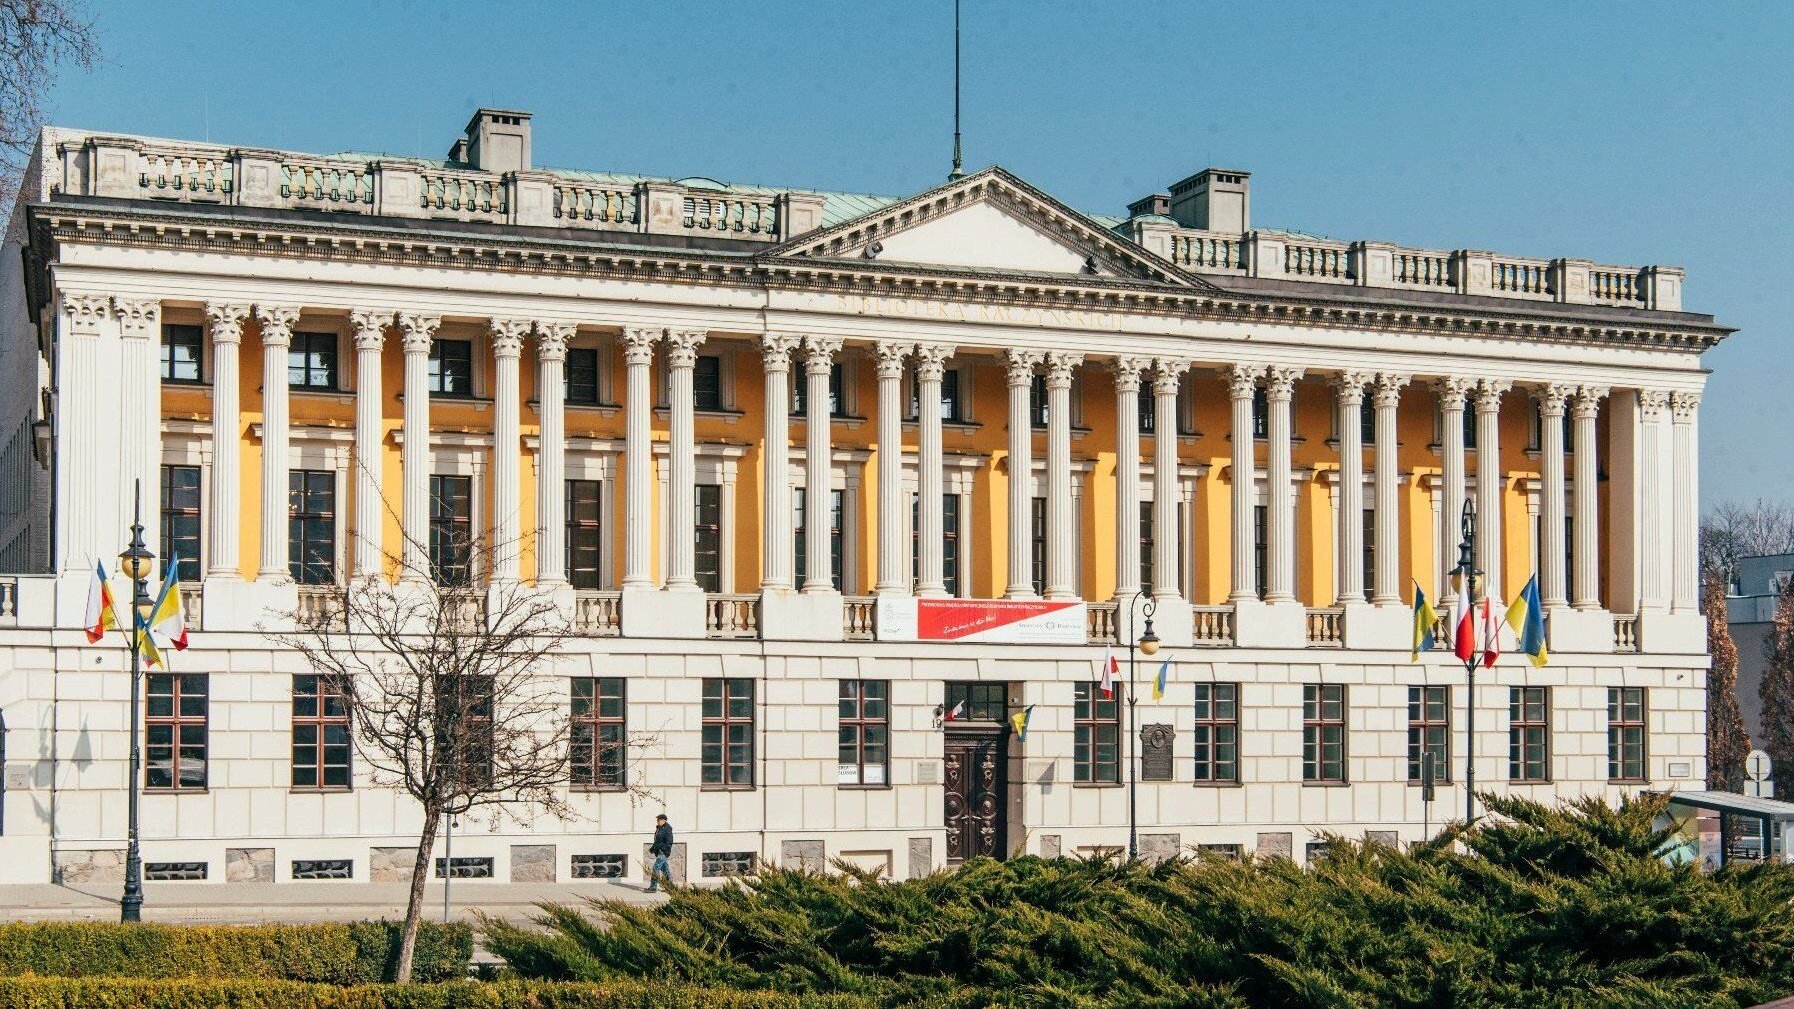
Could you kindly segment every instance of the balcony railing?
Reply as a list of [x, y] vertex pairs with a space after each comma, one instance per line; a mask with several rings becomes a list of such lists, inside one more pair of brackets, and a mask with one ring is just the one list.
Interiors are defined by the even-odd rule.
[[1087, 626], [1087, 641], [1093, 644], [1111, 644], [1120, 643], [1120, 603], [1112, 602], [1092, 602], [1086, 604]]
[[1193, 640], [1197, 646], [1231, 646], [1234, 641], [1234, 607], [1230, 605], [1220, 606], [1193, 606], [1194, 633]]
[[14, 577], [0, 578], [0, 624], [9, 625], [16, 624], [18, 616], [18, 579]]
[[340, 589], [334, 586], [299, 586], [296, 607], [296, 616], [304, 626], [314, 628], [324, 627], [338, 616]]
[[181, 583], [178, 587], [185, 622], [189, 629], [203, 629], [203, 596], [200, 583]]
[[844, 622], [843, 635], [845, 641], [875, 641], [876, 598], [868, 596], [849, 596], [844, 599]]
[[1639, 620], [1636, 615], [1614, 614], [1613, 619], [1614, 652], [1619, 653], [1636, 653], [1638, 649], [1637, 625]]
[[574, 618], [575, 627], [580, 634], [597, 637], [613, 637], [621, 635], [621, 593], [616, 591], [581, 591], [576, 595]]
[[755, 594], [725, 594], [713, 593], [706, 596], [706, 633], [709, 638], [732, 639], [750, 639], [759, 637], [759, 596]]
[[1339, 607], [1308, 608], [1306, 615], [1307, 625], [1306, 641], [1308, 647], [1325, 647], [1336, 648], [1343, 647], [1344, 609]]

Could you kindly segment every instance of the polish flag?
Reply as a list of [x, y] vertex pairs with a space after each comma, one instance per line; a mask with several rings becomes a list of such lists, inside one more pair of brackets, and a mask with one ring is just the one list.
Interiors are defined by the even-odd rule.
[[1103, 663], [1100, 683], [1100, 687], [1106, 699], [1112, 699], [1114, 691], [1114, 683], [1119, 671], [1118, 661], [1114, 656], [1111, 648], [1106, 648]]
[[1474, 611], [1468, 599], [1469, 591], [1467, 587], [1461, 587], [1454, 599], [1451, 622], [1453, 651], [1459, 660], [1467, 663], [1473, 660], [1476, 652], [1477, 638], [1474, 623]]
[[946, 711], [942, 720], [949, 722], [954, 720], [962, 715], [966, 703], [962, 700], [951, 709]]
[[1493, 610], [1493, 601], [1485, 597], [1483, 604], [1482, 624], [1483, 650], [1482, 664], [1486, 669], [1494, 665], [1500, 653], [1500, 629], [1504, 622], [1505, 610], [1499, 615]]

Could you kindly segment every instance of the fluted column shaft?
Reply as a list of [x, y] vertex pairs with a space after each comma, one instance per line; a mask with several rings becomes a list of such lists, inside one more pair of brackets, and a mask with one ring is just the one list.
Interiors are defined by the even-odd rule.
[[670, 415], [669, 427], [668, 542], [668, 570], [666, 585], [667, 590], [698, 590], [695, 574], [695, 404], [693, 390], [693, 374], [698, 347], [706, 340], [704, 331], [669, 330], [666, 335]]
[[650, 487], [654, 478], [650, 438], [652, 399], [650, 369], [655, 341], [659, 339], [662, 331], [644, 327], [626, 327], [623, 331], [626, 371], [625, 424], [625, 503], [624, 528], [625, 544], [624, 587], [652, 588], [650, 553], [652, 520]]
[[1448, 612], [1456, 600], [1457, 588], [1453, 573], [1458, 558], [1461, 539], [1461, 515], [1466, 497], [1466, 455], [1464, 443], [1464, 414], [1467, 398], [1474, 386], [1474, 380], [1460, 377], [1448, 377], [1439, 381], [1436, 387], [1441, 410], [1442, 498], [1439, 533], [1439, 550], [1441, 577], [1438, 596], [1442, 604], [1441, 611]]
[[806, 397], [806, 504], [805, 525], [806, 569], [803, 592], [834, 591], [830, 544], [831, 458], [831, 428], [829, 386], [834, 356], [842, 347], [841, 338], [810, 336], [805, 339]]
[[422, 580], [430, 571], [429, 545], [430, 395], [428, 387], [428, 355], [440, 321], [440, 316], [401, 312], [398, 317], [404, 357], [403, 439], [401, 453], [403, 488], [401, 509], [403, 543], [402, 578], [410, 580]]
[[260, 324], [263, 348], [262, 375], [262, 446], [260, 556], [257, 579], [289, 579], [290, 573], [288, 544], [289, 484], [289, 388], [288, 358], [293, 326], [298, 321], [299, 309], [293, 306], [258, 305], [255, 313]]
[[1290, 603], [1295, 601], [1294, 589], [1295, 515], [1292, 481], [1292, 444], [1291, 411], [1295, 382], [1304, 374], [1301, 369], [1271, 367], [1266, 376], [1267, 425], [1267, 574], [1266, 601], [1272, 603]]
[[1130, 600], [1140, 589], [1141, 560], [1140, 553], [1140, 463], [1139, 400], [1142, 372], [1148, 367], [1145, 360], [1133, 357], [1119, 357], [1112, 364], [1116, 393], [1116, 544], [1115, 599]]
[[1575, 490], [1576, 507], [1574, 529], [1575, 542], [1574, 607], [1583, 610], [1595, 610], [1601, 607], [1599, 587], [1600, 553], [1600, 525], [1598, 507], [1598, 453], [1596, 423], [1600, 401], [1607, 395], [1608, 389], [1594, 386], [1582, 386], [1577, 390], [1573, 407]]
[[1070, 391], [1074, 369], [1082, 362], [1082, 355], [1053, 352], [1045, 356], [1048, 407], [1047, 482], [1046, 514], [1048, 538], [1046, 597], [1056, 599], [1074, 598], [1079, 594], [1075, 583], [1075, 546], [1071, 486], [1070, 422], [1071, 408]]
[[1377, 377], [1374, 395], [1376, 444], [1373, 483], [1375, 506], [1375, 571], [1372, 601], [1380, 606], [1401, 604], [1400, 534], [1398, 484], [1399, 475], [1397, 417], [1401, 390], [1409, 381], [1408, 376], [1383, 373]]
[[[762, 591], [791, 590], [794, 586], [793, 514], [789, 458], [790, 373], [793, 352], [801, 340], [796, 334], [771, 332], [762, 337], [765, 415], [764, 421]], [[881, 464], [884, 452], [883, 429], [884, 419], [881, 414]], [[881, 550], [883, 516], [881, 507]], [[883, 406], [883, 390], [881, 385], [881, 410]]]
[[375, 576], [381, 574], [383, 558], [384, 502], [381, 488], [383, 467], [381, 445], [384, 436], [382, 402], [382, 355], [386, 327], [392, 322], [392, 314], [355, 309], [350, 316], [357, 356], [355, 379], [356, 392], [354, 446], [355, 487], [354, 572], [357, 576]]
[[1503, 472], [1501, 464], [1499, 414], [1501, 397], [1512, 385], [1506, 381], [1483, 379], [1478, 382], [1476, 396], [1477, 438], [1477, 493], [1476, 550], [1478, 567], [1482, 570], [1486, 596], [1497, 601], [1505, 597], [1502, 573], [1504, 525], [1502, 503]]
[[209, 507], [210, 559], [207, 578], [240, 579], [239, 532], [241, 519], [240, 496], [240, 389], [239, 356], [242, 324], [250, 311], [247, 305], [208, 303], [206, 309], [213, 349], [212, 468]]
[[1255, 525], [1253, 518], [1256, 501], [1256, 472], [1253, 407], [1258, 381], [1265, 371], [1261, 366], [1233, 365], [1227, 374], [1231, 408], [1231, 463], [1232, 467], [1231, 524], [1232, 586], [1230, 600], [1236, 603], [1256, 600], [1258, 596], [1255, 559]]
[[946, 597], [943, 537], [943, 505], [944, 491], [941, 384], [946, 361], [952, 351], [951, 346], [922, 343], [915, 348], [918, 403], [917, 537], [919, 544], [917, 591], [920, 596]]
[[535, 551], [536, 555], [536, 581], [539, 586], [559, 585], [567, 580], [566, 547], [565, 402], [565, 366], [568, 344], [577, 331], [576, 323], [545, 321], [536, 323], [537, 370], [536, 389], [539, 423], [537, 467]]
[[1034, 371], [1042, 356], [1036, 352], [1012, 349], [1006, 352], [1006, 374], [1008, 390], [1008, 582], [1005, 593], [1007, 598], [1033, 598], [1035, 594], [1032, 582], [1030, 548], [1031, 534], [1032, 423], [1030, 413], [1030, 396]]
[[516, 582], [519, 574], [520, 516], [520, 358], [522, 344], [532, 325], [526, 320], [491, 319], [490, 324], [494, 356], [494, 445], [492, 461], [494, 514], [493, 519], [493, 580], [497, 582]]
[[1692, 613], [1697, 610], [1700, 591], [1698, 572], [1698, 457], [1695, 440], [1695, 424], [1702, 393], [1694, 391], [1677, 391], [1671, 397], [1674, 478], [1673, 559], [1672, 603], [1674, 611]]
[[1563, 422], [1567, 400], [1574, 392], [1574, 386], [1551, 384], [1541, 389], [1539, 394], [1542, 460], [1542, 516], [1541, 520], [1539, 586], [1543, 604], [1547, 607], [1562, 607], [1566, 604], [1565, 526], [1566, 510], [1565, 474], [1565, 447], [1563, 439]]
[[1153, 594], [1155, 598], [1180, 599], [1179, 559], [1182, 548], [1178, 515], [1177, 395], [1182, 375], [1189, 365], [1186, 361], [1159, 359], [1155, 361], [1153, 381], [1155, 416], [1154, 429]]
[[1340, 605], [1365, 601], [1363, 574], [1363, 451], [1361, 418], [1364, 390], [1371, 377], [1365, 373], [1347, 372], [1336, 377], [1338, 442], [1340, 456], [1336, 545], [1336, 567], [1339, 579], [1337, 599]]
[[1642, 568], [1641, 610], [1661, 610], [1667, 608], [1670, 599], [1669, 584], [1670, 574], [1664, 562], [1664, 499], [1666, 492], [1662, 477], [1662, 427], [1668, 409], [1669, 393], [1659, 390], [1643, 390], [1638, 393], [1640, 416], [1639, 456], [1640, 460], [1639, 499], [1641, 503], [1640, 521], [1635, 535]]
[[113, 302], [121, 333], [121, 399], [117, 420], [120, 433], [121, 469], [120, 503], [129, 516], [133, 484], [141, 484], [143, 494], [144, 542], [149, 550], [168, 561], [159, 544], [159, 523], [160, 395], [156, 358], [159, 343], [161, 315], [158, 300], [117, 299]]

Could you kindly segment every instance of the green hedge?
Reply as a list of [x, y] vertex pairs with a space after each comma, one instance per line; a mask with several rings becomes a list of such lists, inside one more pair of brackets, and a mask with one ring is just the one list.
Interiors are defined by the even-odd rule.
[[[0, 924], [0, 976], [29, 974], [53, 977], [125, 976], [157, 979], [191, 977], [263, 979], [343, 985], [369, 984], [390, 980], [399, 945], [400, 925], [389, 921], [300, 925], [190, 926], [148, 923], [141, 924], [56, 922]], [[428, 982], [466, 978], [472, 951], [472, 932], [465, 924], [425, 924], [421, 924], [414, 956], [413, 981]]]
[[453, 982], [434, 984], [332, 986], [268, 980], [216, 980], [192, 978], [155, 981], [120, 978], [70, 978], [0, 977], [0, 1009], [346, 1009], [865, 1009], [871, 1004], [839, 996], [798, 996], [759, 992], [734, 992], [683, 986], [635, 982], [591, 983]]

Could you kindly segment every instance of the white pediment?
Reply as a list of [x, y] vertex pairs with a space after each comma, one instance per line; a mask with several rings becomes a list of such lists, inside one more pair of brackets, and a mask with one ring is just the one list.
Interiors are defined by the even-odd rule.
[[[887, 262], [1033, 273], [1084, 274], [1092, 252], [1073, 246], [992, 202], [973, 202], [917, 225], [882, 237], [876, 259]], [[1098, 264], [1097, 274], [1113, 274]]]

